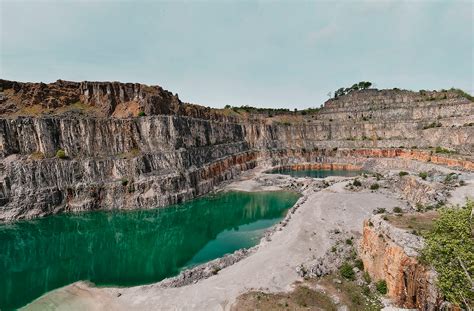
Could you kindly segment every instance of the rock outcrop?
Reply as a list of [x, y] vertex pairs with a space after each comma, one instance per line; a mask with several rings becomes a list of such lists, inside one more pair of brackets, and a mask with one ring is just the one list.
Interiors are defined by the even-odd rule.
[[427, 311], [438, 310], [442, 302], [442, 298], [435, 285], [436, 277], [436, 273], [422, 265], [417, 258], [419, 255], [418, 251], [422, 249], [424, 245], [423, 239], [391, 225], [386, 221], [382, 219], [381, 215], [376, 215], [364, 222], [363, 235], [360, 247], [359, 255], [364, 263], [364, 268], [375, 281], [386, 280], [388, 291], [388, 296], [392, 298], [397, 305], [404, 308], [414, 308]]
[[[0, 101], [0, 220], [35, 217], [63, 211], [128, 208], [150, 208], [181, 202], [211, 191], [222, 182], [258, 165], [279, 166], [308, 164], [329, 166], [332, 162], [361, 168], [371, 159], [392, 158], [427, 162], [474, 171], [472, 156], [474, 145], [474, 103], [457, 91], [431, 92], [424, 93], [394, 90], [367, 90], [355, 92], [327, 102], [318, 113], [290, 113], [273, 116], [262, 114], [239, 114], [227, 109], [213, 109], [181, 102], [177, 96], [157, 86], [112, 82], [85, 82], [25, 83], [0, 80], [1, 92]], [[437, 146], [450, 149], [453, 153], [439, 154], [428, 148]], [[55, 158], [57, 150], [64, 150], [66, 158]]]
[[0, 85], [4, 93], [0, 110], [0, 114], [29, 115], [28, 107], [36, 107], [35, 113], [48, 115], [67, 111], [68, 106], [74, 112], [75, 104], [79, 103], [89, 108], [89, 116], [100, 117], [136, 117], [139, 111], [149, 115], [180, 115], [204, 118], [222, 117], [209, 108], [190, 104], [186, 104], [180, 101], [178, 95], [165, 90], [159, 86], [148, 86], [143, 84], [133, 83], [107, 82], [75, 82], [59, 80], [51, 84], [39, 83], [25, 83], [0, 79]]

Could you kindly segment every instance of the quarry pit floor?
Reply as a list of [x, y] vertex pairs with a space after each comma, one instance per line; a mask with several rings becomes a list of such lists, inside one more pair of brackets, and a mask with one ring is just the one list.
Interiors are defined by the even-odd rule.
[[[275, 231], [271, 237], [271, 241], [260, 243], [255, 253], [220, 271], [216, 275], [187, 286], [166, 288], [156, 284], [123, 288], [104, 287], [100, 288], [84, 282], [77, 282], [46, 294], [24, 308], [28, 310], [43, 310], [47, 309], [68, 310], [229, 310], [239, 295], [251, 290], [259, 290], [271, 292], [291, 291], [293, 282], [302, 279], [297, 273], [297, 267], [301, 264], [325, 254], [332, 244], [329, 234], [334, 229], [350, 232], [356, 235], [361, 233], [363, 220], [369, 217], [375, 209], [383, 207], [388, 209], [406, 204], [395, 197], [379, 192], [363, 191], [355, 193], [346, 190], [345, 186], [352, 178], [328, 177], [332, 185], [322, 190], [314, 189], [308, 179], [303, 179], [302, 195], [306, 199], [295, 212], [286, 226], [280, 231]], [[224, 190], [258, 191], [281, 190], [279, 185], [262, 185], [256, 180], [262, 175], [264, 170], [258, 168], [244, 174], [240, 178], [225, 186]], [[271, 175], [265, 174], [265, 178], [270, 179], [286, 178], [279, 175]]]

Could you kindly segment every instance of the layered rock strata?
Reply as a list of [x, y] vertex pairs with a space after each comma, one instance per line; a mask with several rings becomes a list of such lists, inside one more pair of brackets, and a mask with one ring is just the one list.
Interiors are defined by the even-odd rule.
[[[272, 166], [298, 165], [305, 163], [323, 168], [334, 162], [343, 165], [363, 166], [373, 159], [391, 158], [429, 162], [466, 170], [474, 170], [472, 155], [474, 148], [474, 103], [455, 91], [421, 93], [395, 90], [368, 90], [351, 93], [336, 100], [329, 100], [319, 113], [290, 113], [273, 117], [261, 114], [243, 114], [183, 103], [178, 97], [158, 86], [112, 82], [86, 82], [24, 83], [0, 80], [2, 91], [0, 98], [0, 220], [36, 217], [62, 211], [128, 208], [149, 208], [178, 203], [209, 192], [224, 181], [232, 179], [241, 172], [259, 165]], [[419, 148], [437, 147], [449, 148], [453, 153], [439, 154]], [[54, 157], [58, 150], [64, 150], [66, 158], [62, 159]]]

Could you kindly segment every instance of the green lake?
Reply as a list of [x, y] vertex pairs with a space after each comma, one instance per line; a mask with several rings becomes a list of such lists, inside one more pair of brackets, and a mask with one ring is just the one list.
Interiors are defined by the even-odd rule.
[[282, 219], [288, 210], [297, 200], [299, 195], [292, 192], [279, 191], [250, 193], [242, 192], [229, 192], [208, 196], [175, 206], [150, 210], [122, 211], [107, 212], [103, 211], [71, 214], [61, 214], [29, 221], [0, 224], [0, 310], [8, 310], [23, 306], [47, 292], [79, 280], [87, 280], [99, 285], [129, 286], [156, 282], [168, 277], [176, 275], [183, 269], [217, 258], [241, 248], [247, 248], [258, 244], [265, 230]]
[[302, 177], [321, 178], [325, 178], [330, 176], [334, 176], [353, 177], [358, 176], [364, 173], [364, 171], [356, 170], [332, 170], [316, 169], [302, 170], [280, 169], [276, 169], [268, 172], [274, 174], [280, 174], [289, 175], [293, 177]]

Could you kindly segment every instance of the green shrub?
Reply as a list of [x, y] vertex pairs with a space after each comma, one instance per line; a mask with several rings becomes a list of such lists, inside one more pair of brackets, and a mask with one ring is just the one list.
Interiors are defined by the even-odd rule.
[[418, 212], [422, 212], [426, 209], [425, 208], [419, 201], [418, 203], [416, 203], [415, 207]]
[[439, 122], [433, 122], [429, 124], [424, 126], [423, 129], [435, 128], [436, 127], [440, 127], [443, 125]]
[[402, 213], [403, 212], [401, 208], [399, 207], [395, 207], [394, 209], [393, 207], [393, 212], [396, 213]]
[[355, 278], [355, 274], [353, 270], [352, 270], [353, 268], [351, 264], [347, 262], [344, 262], [339, 269], [341, 276], [349, 280], [354, 280]]
[[428, 176], [429, 175], [425, 172], [420, 172], [419, 175], [419, 177], [423, 179], [423, 180], [427, 180], [426, 179]]
[[381, 280], [377, 282], [376, 283], [376, 289], [379, 293], [383, 295], [387, 294], [388, 290], [387, 288], [387, 284], [385, 280]]
[[379, 208], [375, 209], [373, 213], [376, 214], [381, 214], [386, 212], [386, 209], [384, 208]]
[[146, 113], [144, 111], [140, 111], [139, 113], [138, 111], [138, 116], [141, 117], [146, 116]]
[[360, 187], [362, 185], [360, 181], [357, 179], [355, 179], [352, 184], [354, 185], [352, 186]]
[[435, 149], [435, 153], [447, 154], [456, 153], [448, 149], [438, 146]]
[[370, 275], [366, 270], [363, 274], [363, 279], [364, 279], [366, 283], [370, 284], [371, 283], [371, 279]]
[[372, 190], [376, 190], [380, 188], [378, 187], [380, 187], [378, 183], [375, 183], [371, 185], [370, 188]]
[[65, 151], [62, 149], [58, 149], [56, 153], [56, 157], [60, 159], [64, 159], [67, 158]]
[[352, 245], [353, 243], [352, 239], [346, 239], [345, 242], [347, 245]]
[[126, 178], [122, 178], [121, 182], [122, 186], [127, 186], [128, 184], [128, 180]]
[[358, 268], [358, 269], [362, 271], [364, 270], [364, 266], [362, 260], [360, 259], [356, 259], [354, 262], [354, 266]]
[[458, 175], [455, 173], [450, 173], [447, 175], [446, 176], [444, 180], [444, 183], [449, 183], [458, 178]]
[[470, 276], [474, 276], [474, 240], [472, 236], [473, 221], [470, 217], [474, 204], [471, 200], [462, 208], [444, 208], [440, 210], [440, 217], [435, 221], [433, 229], [426, 234], [426, 245], [422, 252], [422, 260], [430, 264], [438, 272], [438, 286], [448, 301], [454, 304], [461, 305], [465, 302], [468, 304], [474, 303], [474, 292], [471, 287]]
[[213, 275], [217, 275], [218, 273], [221, 269], [222, 268], [218, 267], [214, 266], [212, 269], [212, 273]]
[[400, 178], [401, 177], [408, 175], [409, 175], [409, 173], [405, 171], [400, 171], [399, 174]]

